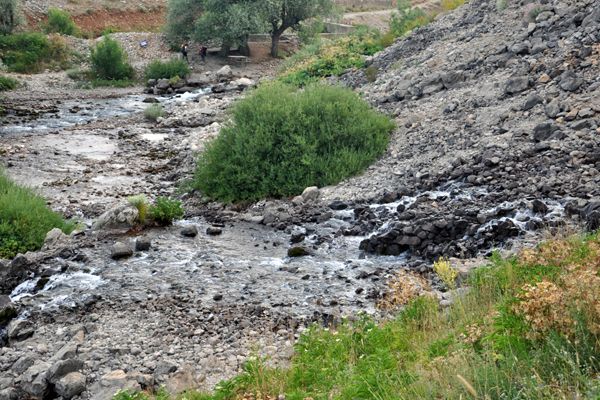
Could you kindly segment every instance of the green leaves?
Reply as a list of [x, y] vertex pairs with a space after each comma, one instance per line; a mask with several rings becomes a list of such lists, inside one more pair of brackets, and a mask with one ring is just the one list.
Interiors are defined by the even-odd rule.
[[247, 200], [251, 201], [270, 196], [283, 197], [301, 193], [305, 187], [330, 185], [359, 172], [381, 155], [387, 146], [389, 133], [394, 124], [386, 117], [375, 112], [358, 95], [347, 89], [325, 85], [312, 85], [301, 91], [280, 83], [271, 83], [260, 87], [245, 99], [237, 103], [232, 112], [232, 122], [223, 128], [220, 134], [199, 157], [194, 186], [210, 197], [226, 202]]
[[131, 79], [134, 75], [134, 70], [128, 63], [126, 54], [120, 44], [106, 35], [101, 42], [92, 50], [91, 56], [92, 70], [97, 78], [103, 80], [126, 80]]

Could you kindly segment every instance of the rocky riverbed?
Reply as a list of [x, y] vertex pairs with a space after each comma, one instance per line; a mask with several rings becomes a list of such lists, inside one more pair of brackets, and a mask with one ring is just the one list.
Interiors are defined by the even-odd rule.
[[[387, 315], [378, 305], [388, 297], [386, 282], [397, 275], [429, 282], [421, 290], [436, 293], [444, 305], [452, 299], [431, 271], [431, 262], [440, 256], [451, 257], [464, 273], [492, 250], [517, 248], [550, 235], [600, 226], [598, 134], [600, 113], [599, 47], [600, 7], [592, 0], [547, 1], [537, 5], [510, 3], [506, 9], [497, 9], [496, 1], [476, 0], [410, 35], [369, 60], [379, 77], [369, 84], [362, 71], [351, 71], [339, 80], [361, 92], [375, 106], [395, 117], [398, 126], [386, 155], [363, 174], [330, 188], [310, 188], [294, 199], [264, 201], [245, 207], [205, 203], [197, 193], [183, 195], [187, 216], [173, 227], [138, 231], [122, 226], [118, 229], [92, 229], [92, 224], [107, 210], [120, 209], [124, 220], [135, 211], [127, 208], [126, 197], [137, 194], [178, 196], [178, 190], [193, 174], [195, 153], [217, 134], [230, 104], [259, 78], [242, 79], [240, 70], [192, 76], [189, 89], [153, 82], [153, 88], [88, 91], [62, 86], [63, 76], [40, 78], [29, 86], [38, 89], [13, 92], [2, 104], [10, 112], [0, 128], [0, 154], [10, 176], [19, 182], [38, 187], [53, 208], [82, 222], [81, 227], [70, 239], [53, 232], [43, 251], [0, 262], [0, 324], [6, 326], [0, 333], [0, 399], [53, 398], [109, 399], [119, 388], [151, 389], [163, 384], [173, 392], [193, 387], [210, 390], [218, 381], [235, 375], [249, 356], [268, 356], [271, 363], [286, 364], [296, 336], [311, 323], [329, 324], [364, 311], [378, 318]], [[149, 102], [161, 102], [167, 114], [155, 123], [144, 120], [142, 111]]]

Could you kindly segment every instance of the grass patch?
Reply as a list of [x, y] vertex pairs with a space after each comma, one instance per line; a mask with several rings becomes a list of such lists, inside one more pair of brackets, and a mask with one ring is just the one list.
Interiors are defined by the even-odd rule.
[[185, 78], [189, 75], [190, 71], [188, 63], [180, 59], [174, 59], [164, 62], [157, 59], [148, 65], [145, 71], [145, 77], [147, 80], [152, 79], [170, 79], [178, 77], [181, 78]]
[[172, 224], [174, 220], [177, 220], [183, 218], [184, 212], [181, 201], [165, 197], [158, 197], [150, 208], [149, 211], [152, 218], [156, 223], [162, 226], [167, 226]]
[[147, 107], [144, 111], [144, 115], [147, 120], [154, 122], [156, 122], [159, 118], [164, 116], [164, 112], [163, 108], [161, 104], [152, 104]]
[[600, 243], [598, 235], [546, 242], [535, 249], [507, 259], [494, 255], [487, 266], [476, 270], [468, 282], [470, 290], [446, 309], [440, 309], [436, 300], [428, 296], [415, 298], [395, 319], [379, 324], [365, 318], [330, 329], [313, 327], [299, 339], [289, 369], [266, 368], [264, 360], [250, 360], [242, 375], [218, 385], [213, 394], [187, 393], [172, 398], [216, 400], [254, 398], [274, 399], [281, 393], [291, 400], [316, 399], [524, 399], [599, 399], [600, 389]]
[[280, 197], [298, 194], [308, 186], [324, 186], [332, 184], [360, 172], [380, 156], [386, 149], [390, 132], [394, 126], [390, 119], [375, 112], [358, 95], [347, 89], [320, 84], [310, 85], [300, 91], [291, 86], [280, 83], [264, 84], [233, 107], [232, 122], [224, 127], [217, 138], [209, 144], [198, 160], [193, 186], [212, 198], [225, 202], [250, 201], [268, 197]]
[[46, 201], [29, 189], [18, 186], [7, 177], [4, 172], [0, 171], [0, 258], [11, 258], [18, 254], [40, 249], [43, 245], [46, 234], [54, 228], [59, 228], [69, 234], [75, 227], [74, 223], [65, 222], [60, 215], [50, 210], [46, 205]]
[[64, 40], [59, 36], [53, 35], [47, 37], [39, 33], [19, 33], [16, 34], [0, 36], [0, 57], [10, 72], [25, 73], [37, 73], [47, 69], [66, 69], [70, 66], [71, 54]]
[[3, 91], [13, 90], [19, 86], [19, 81], [13, 78], [0, 75], [0, 92]]
[[465, 0], [441, 0], [441, 4], [440, 2], [441, 8], [445, 11], [450, 11], [455, 9], [461, 6], [465, 3]]

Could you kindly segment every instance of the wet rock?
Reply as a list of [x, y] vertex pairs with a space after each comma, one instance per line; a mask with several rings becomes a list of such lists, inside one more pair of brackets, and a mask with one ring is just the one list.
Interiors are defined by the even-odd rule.
[[9, 324], [7, 330], [8, 339], [12, 342], [16, 342], [25, 340], [33, 335], [35, 331], [34, 326], [30, 321], [26, 320], [22, 320], [12, 320]]
[[532, 201], [532, 209], [534, 213], [539, 214], [545, 215], [548, 211], [549, 210], [546, 204], [540, 200], [536, 199]]
[[288, 257], [301, 257], [310, 255], [310, 252], [305, 248], [300, 246], [296, 246], [291, 248], [289, 248], [287, 253]]
[[335, 200], [329, 204], [329, 208], [333, 210], [344, 210], [348, 208], [349, 207], [348, 204], [340, 200]]
[[198, 234], [198, 228], [194, 225], [188, 225], [184, 227], [183, 227], [180, 232], [182, 236], [192, 238], [197, 236]]
[[71, 372], [63, 377], [55, 383], [55, 389], [56, 393], [64, 399], [68, 400], [84, 392], [86, 388], [86, 379], [84, 375], [79, 372]]
[[135, 242], [135, 250], [138, 251], [148, 251], [151, 247], [151, 239], [145, 236], [141, 236], [143, 237], [138, 237]]
[[10, 320], [17, 316], [17, 311], [9, 296], [5, 295], [0, 295], [0, 326], [6, 325]]
[[30, 263], [29, 259], [24, 255], [22, 254], [17, 254], [10, 263], [10, 268], [15, 270], [22, 269], [23, 269], [29, 265]]
[[97, 219], [91, 228], [95, 230], [118, 229], [130, 228], [135, 226], [138, 220], [139, 212], [134, 206], [128, 203], [125, 203], [108, 210]]
[[302, 192], [302, 197], [305, 202], [312, 202], [317, 201], [320, 196], [320, 190], [316, 187], [308, 187]]
[[213, 226], [211, 226], [207, 228], [206, 233], [207, 235], [212, 236], [217, 236], [222, 234], [223, 233], [222, 228]]
[[156, 104], [161, 102], [157, 99], [158, 98], [153, 97], [146, 97], [143, 101], [143, 103], [152, 104]]
[[129, 244], [127, 243], [121, 242], [117, 242], [112, 246], [111, 251], [111, 258], [116, 260], [131, 257], [133, 254], [133, 250]]

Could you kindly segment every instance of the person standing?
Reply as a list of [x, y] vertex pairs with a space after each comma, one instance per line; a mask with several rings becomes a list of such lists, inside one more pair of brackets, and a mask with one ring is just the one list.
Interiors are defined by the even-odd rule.
[[182, 55], [183, 60], [184, 58], [189, 64], [188, 53], [188, 47], [187, 43], [183, 43], [181, 46], [180, 50]]
[[202, 63], [205, 63], [207, 52], [207, 47], [203, 45], [201, 45], [200, 50], [200, 55]]

